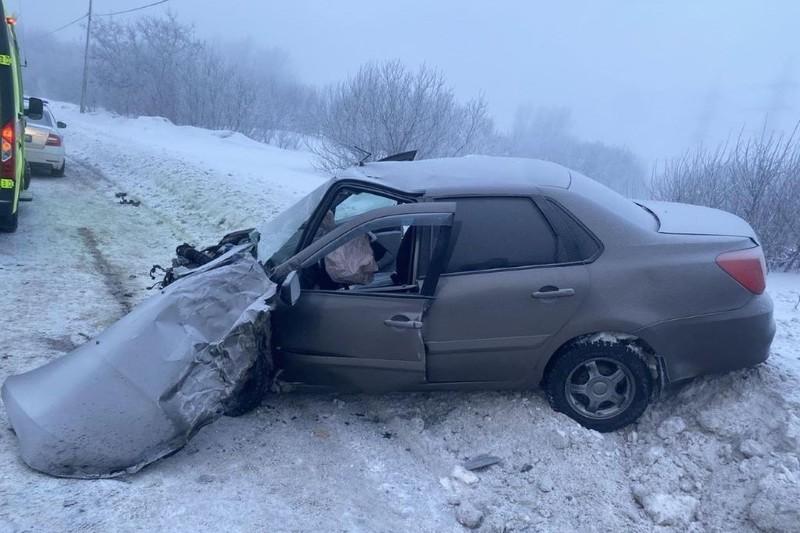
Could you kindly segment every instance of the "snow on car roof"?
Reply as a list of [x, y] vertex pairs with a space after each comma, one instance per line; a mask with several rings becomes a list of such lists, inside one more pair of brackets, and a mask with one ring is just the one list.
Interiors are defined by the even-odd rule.
[[374, 180], [397, 189], [413, 192], [437, 193], [480, 192], [503, 190], [528, 190], [540, 186], [569, 188], [571, 181], [571, 173], [567, 168], [554, 163], [535, 159], [474, 155], [461, 157], [432, 159], [406, 162], [371, 162], [359, 167], [353, 167], [344, 171], [337, 176], [338, 179], [356, 178]]

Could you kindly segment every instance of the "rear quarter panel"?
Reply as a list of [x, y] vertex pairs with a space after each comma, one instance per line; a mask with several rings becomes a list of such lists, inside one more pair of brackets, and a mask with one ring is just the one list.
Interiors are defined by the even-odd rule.
[[590, 333], [605, 331], [633, 334], [646, 327], [664, 321], [737, 309], [747, 304], [754, 296], [723, 271], [715, 262], [716, 256], [725, 251], [753, 247], [753, 242], [749, 238], [696, 235], [671, 235], [658, 233], [656, 221], [649, 227], [628, 222], [606, 207], [568, 191], [544, 189], [543, 194], [558, 201], [586, 225], [603, 242], [604, 252], [588, 266], [590, 291], [572, 320], [551, 342], [550, 349], [554, 352], [570, 339]]

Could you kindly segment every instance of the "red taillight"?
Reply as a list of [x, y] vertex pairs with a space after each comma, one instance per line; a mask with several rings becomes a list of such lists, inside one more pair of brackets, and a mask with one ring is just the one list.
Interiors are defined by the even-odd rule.
[[62, 140], [60, 136], [51, 133], [48, 136], [46, 143], [47, 146], [61, 146], [62, 142]]
[[15, 123], [12, 121], [3, 126], [0, 136], [0, 174], [5, 177], [15, 179], [15, 136], [16, 134]]
[[760, 246], [747, 249], [723, 253], [717, 257], [716, 262], [721, 268], [740, 284], [754, 294], [762, 294], [766, 287], [766, 282], [765, 278], [766, 270], [765, 262], [762, 250]]

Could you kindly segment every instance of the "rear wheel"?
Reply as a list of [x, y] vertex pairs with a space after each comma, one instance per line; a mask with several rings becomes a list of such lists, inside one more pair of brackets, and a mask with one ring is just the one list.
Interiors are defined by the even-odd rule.
[[603, 432], [613, 431], [636, 421], [646, 409], [653, 389], [653, 379], [647, 365], [634, 346], [622, 343], [596, 342], [588, 342], [575, 345], [559, 356], [548, 373], [546, 385], [549, 400], [553, 408], [569, 416], [588, 428]]
[[0, 232], [5, 232], [12, 233], [16, 231], [18, 227], [18, 221], [19, 207], [16, 212], [12, 215], [8, 216], [0, 216]]
[[52, 175], [56, 177], [63, 177], [65, 173], [65, 171], [66, 161], [64, 161], [59, 169], [54, 167], [51, 172]]

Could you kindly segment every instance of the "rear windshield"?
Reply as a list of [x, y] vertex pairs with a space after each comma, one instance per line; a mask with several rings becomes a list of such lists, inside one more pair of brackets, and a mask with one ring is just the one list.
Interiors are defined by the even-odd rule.
[[612, 211], [634, 224], [647, 229], [658, 229], [658, 219], [631, 199], [627, 198], [596, 181], [579, 174], [573, 173], [570, 188]]
[[53, 119], [51, 113], [45, 107], [45, 110], [41, 117], [37, 118], [28, 117], [27, 120], [28, 123], [38, 125], [49, 127], [53, 128], [54, 124]]

